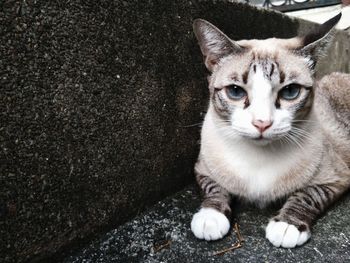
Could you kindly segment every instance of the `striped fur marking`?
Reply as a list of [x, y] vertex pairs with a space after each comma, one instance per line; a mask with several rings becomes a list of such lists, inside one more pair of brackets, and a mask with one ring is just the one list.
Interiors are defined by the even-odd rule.
[[311, 236], [310, 228], [317, 217], [347, 189], [340, 184], [331, 184], [329, 185], [315, 185], [309, 186], [302, 190], [292, 195], [287, 201], [277, 216], [270, 221], [266, 229], [266, 238], [275, 246], [280, 247], [290, 248], [304, 244]]

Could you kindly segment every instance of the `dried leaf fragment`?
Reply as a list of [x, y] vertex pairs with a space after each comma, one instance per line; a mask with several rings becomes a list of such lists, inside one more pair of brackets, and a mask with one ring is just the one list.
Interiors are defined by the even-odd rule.
[[153, 247], [154, 253], [156, 253], [160, 251], [165, 248], [169, 247], [172, 242], [171, 240], [167, 240], [163, 243]]
[[236, 249], [241, 248], [244, 241], [239, 230], [239, 226], [238, 223], [235, 223], [233, 227], [233, 231], [234, 231], [238, 240], [238, 241], [233, 244], [229, 247], [222, 250], [218, 251], [213, 254], [213, 256], [222, 255], [224, 255], [223, 254]]

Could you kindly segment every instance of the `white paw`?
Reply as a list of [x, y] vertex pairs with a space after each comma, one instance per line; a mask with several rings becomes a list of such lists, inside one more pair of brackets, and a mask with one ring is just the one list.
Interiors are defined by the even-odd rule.
[[295, 225], [289, 224], [285, 222], [278, 222], [271, 220], [268, 224], [266, 228], [266, 237], [273, 245], [277, 247], [292, 248], [299, 246], [305, 243], [309, 239], [311, 235], [310, 231], [299, 231]]
[[221, 238], [228, 233], [230, 227], [230, 223], [226, 216], [222, 213], [212, 208], [201, 208], [200, 211], [195, 214], [192, 219], [191, 225], [191, 229], [195, 236], [200, 239], [204, 239], [208, 241], [212, 240], [216, 240]]

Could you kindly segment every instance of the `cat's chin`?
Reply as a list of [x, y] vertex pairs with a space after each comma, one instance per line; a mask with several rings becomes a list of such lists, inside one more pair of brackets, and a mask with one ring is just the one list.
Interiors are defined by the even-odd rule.
[[251, 143], [255, 145], [263, 147], [271, 144], [278, 140], [278, 137], [274, 138], [276, 137], [257, 137], [243, 136], [245, 140], [246, 140]]
[[250, 141], [254, 144], [260, 146], [265, 146], [273, 142], [274, 141], [268, 138], [264, 138], [260, 137], [261, 138], [251, 138]]

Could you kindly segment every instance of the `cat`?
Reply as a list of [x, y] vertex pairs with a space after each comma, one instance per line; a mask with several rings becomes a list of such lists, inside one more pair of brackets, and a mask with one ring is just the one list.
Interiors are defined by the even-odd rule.
[[213, 25], [203, 19], [195, 19], [193, 26], [207, 68], [212, 74], [208, 77], [210, 98], [209, 105], [202, 127], [200, 152], [195, 167], [196, 180], [202, 191], [204, 197], [200, 210], [192, 217], [191, 230], [198, 239], [213, 240], [220, 239], [228, 233], [230, 226], [231, 206], [231, 197], [235, 196], [263, 207], [272, 202], [285, 198], [286, 202], [276, 216], [269, 221], [266, 228], [266, 238], [276, 247], [292, 248], [304, 244], [311, 236], [310, 228], [317, 217], [342, 194], [349, 189], [350, 181], [350, 89], [350, 75], [335, 72], [316, 83], [314, 77], [315, 65], [320, 57], [327, 49], [334, 35], [334, 27], [341, 17], [340, 13], [305, 36], [286, 39], [271, 38], [263, 40], [247, 40], [233, 41]]

